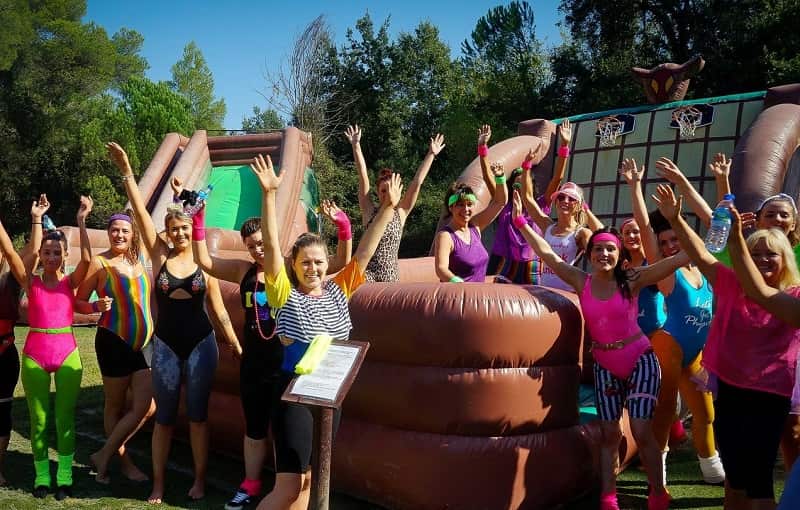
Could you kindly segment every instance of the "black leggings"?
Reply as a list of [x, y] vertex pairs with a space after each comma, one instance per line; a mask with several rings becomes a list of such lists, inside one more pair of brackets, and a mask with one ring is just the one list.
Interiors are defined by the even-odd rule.
[[240, 396], [245, 419], [246, 429], [245, 433], [247, 437], [256, 440], [262, 440], [267, 437], [276, 387], [279, 383], [279, 369], [282, 359], [282, 348], [280, 342], [275, 338], [268, 340], [253, 337], [246, 328], [242, 357], [240, 365]]
[[715, 402], [715, 416], [714, 427], [727, 482], [732, 489], [745, 492], [749, 499], [774, 499], [773, 480], [773, 473], [783, 429], [790, 409], [790, 399], [784, 396], [755, 390], [749, 390], [727, 384], [720, 380], [718, 384], [718, 396]]
[[[272, 428], [275, 453], [276, 473], [303, 473], [307, 472], [311, 464], [314, 423], [314, 418], [310, 408], [304, 405], [281, 401], [281, 396], [293, 378], [293, 374], [282, 372], [280, 383], [276, 387], [273, 396], [273, 403]], [[333, 433], [334, 437], [340, 423], [341, 411], [337, 409], [334, 413], [333, 424]]]
[[0, 437], [6, 437], [10, 435], [11, 427], [11, 408], [14, 390], [17, 383], [20, 371], [20, 363], [18, 353], [15, 345], [11, 343], [0, 356]]

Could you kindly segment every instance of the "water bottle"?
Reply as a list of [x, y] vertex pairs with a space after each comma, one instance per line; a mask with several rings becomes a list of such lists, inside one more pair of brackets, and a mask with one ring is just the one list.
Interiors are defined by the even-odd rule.
[[46, 214], [42, 216], [42, 225], [43, 229], [46, 233], [48, 231], [56, 230], [56, 226], [52, 220], [51, 220]]
[[729, 208], [733, 203], [735, 197], [731, 194], [726, 194], [713, 211], [709, 230], [706, 237], [705, 245], [708, 250], [713, 253], [719, 253], [725, 248], [731, 227], [731, 216]]
[[213, 186], [209, 184], [204, 188], [197, 192], [197, 196], [194, 204], [187, 204], [184, 208], [184, 213], [190, 216], [194, 216], [205, 204], [210, 194], [213, 189]]

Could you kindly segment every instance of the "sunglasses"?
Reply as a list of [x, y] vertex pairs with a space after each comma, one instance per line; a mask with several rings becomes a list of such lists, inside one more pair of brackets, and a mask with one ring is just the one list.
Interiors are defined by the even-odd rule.
[[559, 201], [565, 201], [570, 203], [574, 202], [578, 202], [578, 200], [573, 197], [570, 196], [563, 193], [561, 193], [556, 196], [556, 200]]

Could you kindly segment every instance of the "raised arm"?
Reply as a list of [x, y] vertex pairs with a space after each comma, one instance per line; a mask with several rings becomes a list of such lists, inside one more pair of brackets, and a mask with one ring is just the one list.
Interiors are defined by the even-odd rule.
[[140, 230], [144, 244], [153, 262], [167, 255], [169, 249], [157, 235], [157, 230], [142, 198], [126, 153], [122, 147], [115, 142], [108, 142], [106, 146], [109, 157], [119, 170], [128, 198], [131, 203], [137, 224]]
[[329, 262], [328, 273], [331, 274], [339, 271], [349, 263], [352, 257], [352, 234], [351, 223], [347, 215], [331, 200], [323, 200], [321, 206], [321, 210], [324, 216], [328, 218], [337, 228], [337, 236], [338, 240], [337, 247], [337, 253]]
[[710, 225], [712, 210], [705, 200], [697, 191], [673, 161], [664, 157], [660, 157], [656, 163], [657, 172], [660, 176], [676, 186], [677, 190], [686, 200], [688, 205], [706, 227]]
[[731, 190], [729, 178], [732, 161], [726, 157], [726, 155], [722, 153], [717, 153], [714, 157], [713, 161], [708, 166], [711, 173], [714, 175], [717, 189], [717, 202], [721, 202], [726, 194], [730, 194]]
[[522, 234], [533, 249], [545, 264], [552, 269], [557, 276], [570, 285], [578, 292], [581, 290], [586, 277], [584, 272], [561, 259], [553, 250], [546, 240], [536, 233], [524, 219], [522, 212], [522, 201], [519, 193], [515, 190], [513, 198], [513, 222], [515, 226]]
[[30, 273], [26, 268], [21, 258], [17, 253], [10, 238], [1, 221], [0, 222], [0, 250], [8, 262], [12, 274], [23, 289], [28, 289], [28, 276]]
[[358, 124], [347, 128], [344, 134], [347, 139], [351, 144], [355, 166], [358, 174], [359, 182], [358, 200], [362, 216], [362, 224], [366, 226], [369, 220], [374, 213], [375, 207], [372, 201], [369, 197], [370, 185], [367, 167], [360, 144], [360, 141], [362, 132]]
[[586, 223], [589, 230], [593, 232], [600, 229], [604, 227], [603, 222], [598, 218], [596, 216], [585, 201], [582, 206], [587, 219]]
[[487, 207], [473, 217], [470, 223], [478, 228], [482, 230], [492, 222], [499, 214], [508, 201], [508, 188], [505, 184], [505, 176], [502, 164], [492, 164], [493, 179], [498, 180], [491, 200]]
[[641, 241], [647, 261], [651, 264], [656, 262], [662, 258], [661, 253], [659, 249], [657, 237], [650, 223], [642, 188], [642, 179], [645, 172], [644, 165], [640, 170], [633, 158], [625, 158], [620, 168], [620, 174], [626, 181], [630, 190], [633, 216], [640, 230]]
[[418, 168], [416, 173], [397, 207], [403, 221], [412, 210], [417, 200], [423, 183], [428, 173], [435, 158], [445, 146], [444, 141], [444, 135], [438, 134], [430, 139], [428, 151], [422, 162]]
[[658, 207], [662, 214], [669, 222], [675, 233], [683, 250], [703, 274], [712, 286], [716, 280], [716, 270], [718, 262], [705, 247], [702, 240], [687, 224], [680, 214], [682, 197], [676, 199], [671, 187], [662, 184], [658, 186], [653, 199], [658, 203]]
[[392, 218], [395, 208], [398, 204], [402, 195], [403, 188], [399, 174], [393, 174], [389, 183], [389, 203], [381, 205], [378, 212], [363, 234], [353, 255], [356, 260], [358, 265], [362, 272], [365, 270], [376, 249], [385, 230]]
[[557, 191], [565, 175], [567, 163], [570, 152], [569, 147], [572, 135], [571, 125], [569, 119], [564, 119], [558, 127], [559, 148], [557, 149], [555, 166], [553, 175], [546, 189], [544, 196], [549, 197]]
[[490, 195], [494, 195], [496, 187], [493, 174], [490, 168], [490, 164], [488, 158], [488, 143], [491, 137], [491, 127], [488, 125], [482, 125], [478, 132], [478, 139], [477, 143], [478, 147], [479, 162], [481, 167], [483, 180]]
[[241, 260], [229, 260], [211, 256], [208, 249], [205, 237], [205, 226], [204, 222], [205, 210], [205, 205], [193, 216], [192, 231], [193, 257], [195, 261], [201, 269], [213, 277], [233, 283], [239, 283], [250, 268], [251, 264], [249, 262]]
[[209, 318], [214, 324], [216, 330], [220, 332], [237, 357], [240, 357], [242, 353], [242, 348], [233, 327], [223, 301], [218, 280], [210, 276], [206, 275], [206, 302], [209, 312]]
[[[531, 148], [521, 166], [523, 172], [520, 177], [522, 186], [521, 187], [522, 191], [521, 195], [523, 203], [525, 209], [539, 228], [544, 231], [553, 223], [552, 219], [542, 211], [534, 195], [534, 190], [532, 172], [533, 161], [536, 155], [536, 151]], [[547, 201], [552, 194], [552, 192], [544, 195]]]
[[276, 193], [283, 176], [276, 176], [270, 156], [257, 155], [250, 167], [258, 179], [262, 189], [262, 234], [264, 245], [264, 268], [265, 278], [275, 278], [280, 272], [284, 262], [280, 249], [276, 213]]
[[38, 261], [38, 252], [43, 240], [43, 216], [49, 209], [50, 205], [45, 193], [41, 194], [38, 200], [33, 202], [31, 209], [31, 234], [28, 242], [23, 250], [20, 254], [26, 267], [30, 272], [35, 268]]
[[727, 244], [733, 268], [746, 295], [774, 315], [795, 328], [800, 328], [800, 299], [767, 285], [747, 249], [745, 240], [742, 230], [742, 222], [740, 214], [735, 208], [731, 208], [732, 222], [731, 230]]
[[86, 226], [86, 219], [90, 213], [93, 207], [93, 201], [91, 196], [80, 196], [80, 206], [76, 218], [80, 233], [80, 251], [81, 257], [79, 262], [74, 270], [70, 275], [70, 284], [73, 289], [78, 288], [85, 278], [92, 260], [91, 246]]

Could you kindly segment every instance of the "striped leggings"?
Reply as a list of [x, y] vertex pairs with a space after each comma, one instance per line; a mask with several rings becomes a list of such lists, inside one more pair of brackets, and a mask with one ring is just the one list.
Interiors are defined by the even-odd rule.
[[633, 370], [627, 379], [621, 379], [595, 362], [594, 367], [595, 396], [599, 417], [603, 420], [616, 421], [621, 418], [623, 407], [627, 406], [629, 418], [652, 419], [661, 385], [661, 370], [655, 355], [651, 349], [640, 356]]

